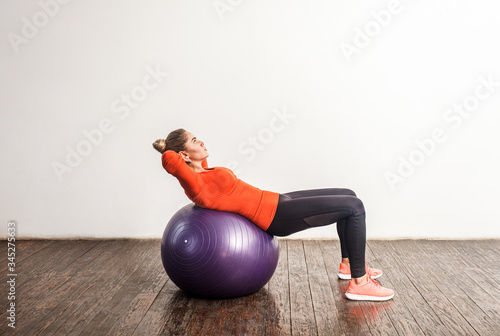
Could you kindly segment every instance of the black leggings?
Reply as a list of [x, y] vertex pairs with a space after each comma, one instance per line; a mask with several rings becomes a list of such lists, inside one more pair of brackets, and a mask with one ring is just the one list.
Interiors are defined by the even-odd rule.
[[336, 223], [341, 246], [342, 258], [349, 258], [352, 278], [362, 277], [365, 273], [365, 258], [366, 236], [365, 210], [362, 202], [352, 190], [339, 188], [326, 188], [324, 189], [303, 190], [280, 194], [277, 210], [274, 218], [266, 232], [276, 236], [285, 236], [314, 227], [322, 226]]

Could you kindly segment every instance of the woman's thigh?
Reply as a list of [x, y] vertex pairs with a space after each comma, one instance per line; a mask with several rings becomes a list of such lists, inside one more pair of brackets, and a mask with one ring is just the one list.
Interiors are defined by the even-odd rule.
[[349, 189], [345, 188], [323, 188], [321, 189], [317, 189], [301, 190], [284, 193], [283, 195], [287, 196], [292, 199], [296, 199], [296, 198], [316, 196], [339, 195], [356, 196], [355, 192]]
[[364, 212], [364, 207], [362, 201], [357, 197], [350, 195], [324, 195], [314, 196], [307, 196], [287, 199], [279, 203], [276, 213], [276, 217], [279, 219], [302, 219], [313, 216], [328, 213], [335, 214], [335, 218], [334, 222], [357, 212], [362, 213]]
[[351, 195], [322, 195], [318, 196], [309, 196], [292, 199], [285, 196], [280, 196], [280, 201], [274, 218], [268, 230], [270, 234], [281, 236], [287, 235], [313, 227], [321, 226], [335, 223], [346, 218], [355, 213], [364, 213], [364, 206], [360, 199]]

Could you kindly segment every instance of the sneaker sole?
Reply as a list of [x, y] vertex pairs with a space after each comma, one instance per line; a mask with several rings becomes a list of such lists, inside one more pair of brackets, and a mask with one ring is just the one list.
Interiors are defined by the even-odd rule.
[[[349, 280], [351, 279], [351, 275], [344, 274], [342, 273], [338, 273], [338, 277], [341, 279], [345, 280]], [[380, 277], [383, 273], [378, 274], [380, 275], [375, 276], [371, 276], [372, 279], [376, 279]]]
[[345, 280], [349, 280], [351, 279], [351, 275], [347, 275], [342, 273], [338, 273], [338, 277], [341, 279]]
[[394, 294], [391, 295], [386, 297], [381, 297], [362, 295], [354, 294], [347, 292], [345, 294], [347, 299], [353, 300], [357, 300], [376, 301], [385, 301], [390, 299], [393, 298]]

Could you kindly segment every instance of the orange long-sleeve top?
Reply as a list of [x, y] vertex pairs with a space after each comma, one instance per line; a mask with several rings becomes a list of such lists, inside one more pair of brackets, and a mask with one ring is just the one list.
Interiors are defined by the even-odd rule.
[[195, 172], [191, 170], [179, 154], [171, 150], [167, 150], [162, 155], [162, 164], [165, 170], [178, 179], [188, 198], [194, 202], [197, 206], [209, 209], [233, 212], [242, 215], [264, 230], [267, 230], [273, 219], [277, 208], [279, 197], [279, 193], [260, 189], [249, 184], [237, 178], [235, 174], [230, 169], [223, 167], [218, 167], [208, 168], [207, 159], [203, 160], [202, 166], [206, 170], [202, 172]]

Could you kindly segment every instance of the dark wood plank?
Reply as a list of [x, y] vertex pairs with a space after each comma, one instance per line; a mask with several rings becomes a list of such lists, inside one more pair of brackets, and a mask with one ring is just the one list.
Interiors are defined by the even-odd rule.
[[[360, 302], [360, 306], [372, 335], [399, 335], [395, 327], [392, 319], [390, 313], [393, 312], [390, 308], [394, 305], [394, 300], [391, 300], [383, 302]], [[367, 242], [365, 257], [370, 261], [369, 266], [375, 267], [377, 264], [377, 260], [370, 249]], [[383, 287], [386, 279], [379, 279], [376, 281], [379, 281]]]
[[[71, 281], [71, 274], [64, 272], [64, 270], [72, 270], [71, 273], [75, 273], [72, 263], [101, 242], [94, 240], [63, 240], [53, 241], [34, 240], [32, 241], [20, 241], [16, 252], [22, 255], [26, 255], [18, 265], [16, 256], [16, 273], [18, 274], [16, 282], [17, 299], [17, 318], [22, 319], [25, 314], [31, 316], [29, 312], [29, 302], [35, 301], [39, 302], [44, 299], [68, 281]], [[2, 312], [0, 318], [5, 318], [7, 312]], [[34, 320], [30, 316], [30, 321]], [[25, 248], [29, 250], [25, 252]], [[41, 292], [40, 288], [44, 288]]]
[[[379, 280], [382, 285], [396, 290], [395, 299], [384, 302], [367, 302], [349, 301], [345, 297], [348, 281], [338, 279], [337, 274], [340, 257], [339, 241], [295, 241], [281, 239], [280, 244], [280, 260], [276, 271], [269, 283], [256, 293], [240, 298], [225, 300], [206, 300], [188, 297], [167, 278], [161, 262], [159, 240], [48, 241], [19, 241], [19, 255], [26, 249], [19, 265], [16, 305], [16, 331], [11, 330], [3, 322], [0, 327], [0, 335], [262, 335], [470, 335], [496, 335], [500, 329], [500, 272], [499, 256], [500, 240], [447, 241], [427, 240], [368, 241], [366, 254], [370, 266], [382, 269], [384, 274]], [[0, 288], [3, 303], [7, 297], [6, 285]], [[5, 320], [6, 313], [1, 312], [0, 317]], [[5, 240], [0, 245], [6, 247]]]
[[354, 301], [348, 300], [345, 296], [349, 281], [347, 280], [342, 280], [338, 278], [338, 272], [341, 260], [340, 246], [338, 241], [330, 241], [327, 240], [319, 242], [325, 262], [325, 266], [333, 295], [339, 318], [339, 327], [346, 335], [369, 335], [370, 331], [365, 316], [362, 311], [359, 301]]
[[[268, 291], [265, 287], [255, 293], [244, 297], [228, 300], [230, 302], [224, 302], [224, 300], [220, 300], [221, 306], [211, 328], [206, 328], [206, 335], [213, 335], [218, 333], [230, 335], [265, 335], [265, 321], [270, 314], [275, 314], [274, 307], [267, 305], [268, 297]], [[271, 320], [276, 319], [271, 316]]]
[[[470, 291], [468, 291], [468, 295], [490, 318], [498, 324], [500, 323], [500, 287], [498, 284], [500, 283], [500, 279], [494, 279], [484, 272], [479, 268], [474, 269], [465, 269], [464, 272], [470, 280], [469, 280], [463, 275], [458, 275], [459, 280], [464, 283]], [[474, 280], [474, 284], [470, 282]], [[500, 325], [498, 329], [500, 330]]]
[[[113, 299], [123, 286], [136, 271], [140, 266], [141, 255], [144, 255], [144, 251], [147, 246], [144, 241], [138, 240], [118, 240], [114, 241], [110, 241], [109, 250], [116, 253], [104, 253], [96, 259], [99, 265], [98, 269], [93, 268], [94, 263], [88, 264], [91, 269], [83, 269], [80, 275], [74, 277], [76, 281], [83, 280], [82, 286], [83, 290], [79, 297], [71, 300], [62, 300], [58, 308], [52, 312], [49, 320], [53, 316], [57, 317], [47, 329], [55, 335], [79, 335], [86, 332], [91, 329], [95, 328], [95, 324], [99, 323], [102, 316], [108, 314], [107, 310], [111, 302], [115, 302]], [[122, 257], [127, 254], [127, 258]]]
[[475, 277], [477, 280], [477, 272], [471, 277], [468, 272], [465, 271], [455, 277], [454, 282], [458, 284], [470, 299], [472, 301], [489, 317], [494, 325], [492, 328], [500, 332], [500, 296], [495, 296], [491, 294], [497, 292], [496, 295], [498, 295], [498, 290], [499, 286], [497, 282], [493, 287], [486, 285], [482, 285], [485, 283], [483, 279], [476, 282]]
[[[150, 259], [149, 265], [147, 259], [141, 264], [141, 268], [133, 272], [138, 274], [137, 289], [136, 294], [128, 304], [126, 303], [119, 307], [121, 311], [118, 311], [118, 318], [106, 334], [115, 336], [124, 335], [131, 335], [135, 330], [161, 289], [165, 284], [168, 279], [161, 262], [160, 247], [159, 241], [151, 245], [155, 252], [150, 255], [145, 257]], [[131, 292], [135, 289], [132, 287]]]
[[334, 299], [325, 267], [325, 263], [318, 241], [305, 241], [303, 242], [308, 274], [312, 297], [316, 324], [318, 335], [339, 335], [343, 334], [339, 321], [339, 318]]
[[[32, 283], [31, 279], [40, 279], [44, 277], [72, 277], [77, 271], [78, 268], [71, 264], [101, 242], [92, 240], [62, 240], [58, 241], [40, 241], [40, 246], [29, 244], [24, 240], [22, 246], [17, 246], [16, 250], [16, 272], [18, 276], [16, 286], [19, 291], [31, 292], [32, 287], [24, 288], [27, 283]], [[30, 256], [24, 258], [18, 263], [17, 252], [22, 256], [27, 253]], [[28, 248], [34, 250], [29, 252], [24, 250], [24, 244]], [[37, 242], [36, 240], [31, 242]]]
[[[18, 310], [16, 314], [18, 321], [21, 321], [16, 329], [18, 333], [23, 334], [34, 328], [39, 321], [44, 321], [43, 317], [47, 315], [59, 304], [70, 298], [76, 298], [78, 294], [85, 291], [84, 279], [74, 279], [68, 276], [56, 273], [54, 270], [62, 271], [68, 265], [64, 263], [70, 264], [83, 253], [100, 242], [96, 241], [55, 241], [50, 244], [39, 241], [44, 248], [40, 249], [24, 262], [20, 268], [19, 278], [30, 280], [21, 284], [17, 290], [17, 306]], [[57, 258], [59, 253], [63, 254], [65, 253], [64, 257]]]
[[[472, 268], [479, 267], [492, 276], [500, 275], [500, 264], [498, 263], [498, 259], [497, 253], [493, 252], [491, 248], [483, 247], [487, 242], [482, 244], [474, 241], [443, 241], [443, 246], [446, 245], [446, 251], [453, 254], [456, 259], [467, 265], [469, 269]], [[451, 270], [456, 274], [460, 273], [461, 266]]]
[[[128, 254], [131, 250], [138, 255], [143, 251], [140, 246], [140, 244], [144, 244], [146, 241], [138, 240], [116, 239], [111, 239], [100, 241], [85, 253], [81, 255], [70, 264], [67, 264], [66, 267], [59, 270], [58, 275], [71, 276], [87, 277], [97, 276], [101, 273], [109, 273], [109, 267], [103, 267], [103, 262], [112, 269], [114, 264], [108, 264], [109, 261], [115, 260], [115, 257], [120, 256], [128, 258], [137, 256]], [[91, 244], [92, 240], [87, 242]]]
[[[423, 254], [418, 245], [412, 240], [402, 242], [400, 241], [391, 242], [391, 245], [397, 250], [411, 251], [411, 253], [402, 253], [401, 255], [406, 263], [404, 270], [407, 275], [410, 276], [412, 283], [422, 296], [430, 307], [440, 319], [450, 332], [455, 335], [479, 335], [463, 317], [453, 304], [453, 299], [442, 290], [444, 284], [449, 285], [447, 279], [444, 275], [445, 269], [438, 270], [434, 269], [435, 263], [431, 262], [433, 257]], [[442, 253], [440, 250], [435, 250], [434, 255]]]
[[272, 323], [266, 323], [267, 320], [279, 320], [276, 316], [276, 308], [273, 304], [268, 304], [269, 296], [268, 290], [265, 287], [255, 293], [239, 298], [218, 300], [214, 299], [206, 299], [187, 296], [180, 290], [176, 301], [171, 303], [168, 309], [172, 311], [163, 324], [162, 328], [159, 333], [161, 335], [214, 335], [218, 334], [237, 335], [263, 335], [265, 330], [266, 325], [272, 325]]
[[[159, 335], [208, 335], [207, 330], [213, 330], [214, 326], [214, 322], [221, 307], [221, 303], [215, 300], [202, 299], [189, 297], [183, 293], [172, 309], [176, 313], [170, 315], [170, 319], [166, 321], [164, 328]], [[185, 310], [188, 313], [184, 315], [178, 316], [177, 312]]]
[[71, 275], [63, 272], [64, 269], [74, 272], [78, 269], [71, 264], [84, 255], [95, 246], [101, 242], [94, 240], [62, 240], [55, 243], [48, 245], [19, 264], [17, 268], [18, 273], [22, 274], [51, 276], [67, 276]]
[[380, 269], [383, 273], [382, 277], [377, 279], [381, 285], [395, 290], [395, 296], [385, 304], [384, 308], [391, 320], [394, 327], [399, 335], [406, 335], [410, 336], [415, 335], [424, 335], [424, 333], [415, 320], [414, 316], [407, 307], [405, 303], [406, 298], [405, 293], [398, 292], [398, 287], [393, 280], [392, 276], [395, 272], [399, 272], [397, 266], [390, 262], [390, 256], [395, 252], [382, 246], [380, 241], [368, 241], [367, 246], [367, 251], [366, 255], [369, 261], [369, 266]]
[[[171, 326], [170, 321], [172, 315], [176, 315], [180, 318], [190, 314], [190, 312], [185, 310], [179, 310], [177, 303], [183, 295], [182, 291], [171, 281], [167, 279], [167, 281], [160, 291], [151, 305], [137, 326], [132, 335], [135, 336], [149, 335], [153, 336], [162, 334], [162, 332]], [[171, 335], [176, 335], [177, 329], [173, 328]]]
[[292, 335], [317, 335], [317, 331], [316, 327], [311, 294], [307, 269], [302, 242], [289, 240], [288, 243], [288, 252], [289, 264], [290, 297], [291, 311]]
[[[115, 266], [112, 259], [119, 260], [121, 253], [116, 253], [117, 249], [122, 249], [123, 242], [116, 240], [111, 240], [107, 241], [80, 241], [87, 243], [90, 248], [100, 250], [97, 268], [93, 268], [86, 272], [84, 268], [79, 268], [72, 262], [68, 265], [62, 264], [59, 267], [59, 273], [55, 273], [49, 266], [48, 273], [43, 275], [35, 275], [33, 278], [34, 282], [31, 291], [39, 294], [39, 298], [35, 301], [40, 303], [43, 310], [53, 309], [48, 318], [41, 319], [42, 326], [31, 325], [32, 330], [40, 328], [47, 334], [59, 323], [61, 323], [73, 313], [72, 309], [78, 309], [78, 305], [82, 303], [83, 298], [77, 300], [75, 296], [72, 300], [65, 296], [65, 291], [70, 290], [72, 295], [82, 294], [89, 295], [89, 289], [96, 286], [92, 281], [91, 273], [100, 274], [107, 270], [112, 270]], [[32, 307], [28, 305], [26, 309], [30, 323], [35, 323], [35, 316], [42, 313], [33, 314]], [[61, 247], [56, 245], [60, 244], [66, 246], [63, 240], [52, 245], [55, 251], [60, 251]], [[71, 274], [80, 274], [89, 274], [85, 276], [71, 277]], [[113, 280], [112, 275], [106, 278], [106, 284]], [[77, 250], [73, 250], [76, 252], [74, 256], [84, 256]], [[50, 321], [53, 321], [57, 317], [55, 325], [50, 326]], [[52, 300], [52, 297], [63, 298], [58, 301]], [[25, 298], [22, 292], [20, 292], [20, 298]], [[66, 307], [71, 304], [71, 308]], [[54, 253], [49, 250], [48, 253]], [[44, 288], [41, 292], [40, 288]]]
[[278, 264], [275, 272], [268, 285], [268, 305], [275, 311], [270, 317], [274, 319], [266, 318], [265, 335], [268, 336], [291, 335], [291, 318], [289, 288], [288, 265], [288, 249], [286, 240], [279, 240], [280, 255]]
[[189, 319], [183, 319], [178, 326], [178, 330], [182, 330], [185, 335], [215, 335], [219, 334], [234, 335], [263, 335], [265, 323], [263, 322], [267, 315], [266, 308], [266, 302], [268, 298], [267, 290], [264, 288], [255, 293], [242, 297], [230, 299], [215, 300], [187, 297], [189, 310], [192, 312]]
[[[449, 257], [450, 246], [454, 244], [453, 242], [449, 244], [445, 241], [424, 241], [422, 242], [413, 242], [409, 243], [416, 249], [419, 249], [421, 244], [432, 245], [434, 253], [432, 256], [434, 262], [426, 263], [427, 270], [439, 275], [439, 278], [432, 278], [435, 284], [457, 311], [460, 318], [453, 316], [457, 322], [461, 317], [466, 320], [475, 331], [481, 335], [495, 334], [499, 329], [498, 324], [487, 315], [468, 295], [469, 288], [465, 287], [457, 278], [454, 273], [458, 272], [455, 261]], [[463, 242], [457, 246], [467, 250], [467, 244]], [[444, 314], [440, 319], [445, 320], [445, 317], [451, 317]], [[426, 257], [431, 260], [431, 255]]]
[[[71, 277], [63, 277], [51, 278], [43, 276], [31, 276], [24, 274], [18, 274], [17, 280], [23, 279], [22, 286], [18, 286], [16, 281], [16, 302], [17, 318], [21, 318], [24, 313], [22, 313], [30, 308], [28, 307], [34, 303], [32, 302], [39, 302], [45, 299], [46, 296], [54, 291], [67, 281], [71, 279]], [[0, 316], [2, 320], [6, 318], [7, 313], [3, 312]], [[0, 331], [3, 329], [4, 325], [0, 326]], [[2, 298], [3, 299], [7, 297], [6, 293]], [[2, 276], [2, 282], [4, 279]]]
[[[452, 335], [452, 333], [445, 327], [437, 314], [429, 306], [422, 295], [414, 285], [410, 277], [406, 272], [406, 266], [408, 262], [405, 259], [405, 255], [412, 252], [405, 249], [396, 250], [392, 245], [393, 241], [383, 241], [380, 246], [382, 251], [392, 251], [392, 253], [385, 253], [380, 259], [381, 251], [375, 253], [379, 256], [379, 260], [387, 261], [383, 266], [387, 276], [392, 280], [395, 293], [395, 297], [400, 296], [422, 330], [426, 334]], [[404, 246], [404, 241], [402, 245]]]
[[475, 258], [480, 258], [485, 262], [480, 265], [498, 272], [500, 271], [500, 265], [496, 261], [500, 256], [500, 241], [490, 240], [469, 240], [465, 241], [457, 240], [447, 240], [448, 245], [458, 246], [462, 246], [468, 253], [475, 252], [477, 257]]
[[192, 300], [174, 284], [170, 281], [167, 283], [172, 287], [176, 289], [176, 293], [165, 308], [166, 312], [160, 329], [158, 335], [181, 335], [190, 327], [198, 330], [202, 328], [199, 324], [201, 319], [205, 318], [205, 316], [197, 316], [196, 309], [200, 302]]
[[[47, 296], [56, 291], [61, 287], [67, 285], [71, 278], [67, 277], [59, 277], [56, 279], [52, 279], [45, 277], [41, 277], [37, 276], [32, 278], [23, 288], [17, 289], [16, 287], [16, 298], [15, 302], [16, 314], [16, 330], [12, 330], [6, 323], [0, 323], [0, 335], [9, 334], [12, 332], [15, 334], [22, 335], [33, 328], [32, 319], [41, 318], [41, 312], [35, 310], [34, 306], [45, 300]], [[0, 314], [1, 321], [5, 321], [7, 317], [7, 312]], [[2, 304], [7, 297], [7, 293], [2, 292]], [[2, 307], [7, 307], [6, 302]], [[2, 277], [2, 283], [5, 278]], [[3, 285], [2, 289], [6, 287]]]
[[[70, 334], [79, 334], [83, 331], [88, 334], [97, 335], [105, 335], [120, 318], [122, 316], [127, 314], [130, 304], [145, 286], [152, 286], [156, 291], [166, 281], [166, 277], [162, 278], [156, 278], [156, 272], [151, 279], [151, 270], [155, 265], [157, 270], [159, 270], [158, 259], [159, 255], [158, 251], [160, 247], [157, 242], [145, 240], [138, 240], [136, 241], [123, 241], [121, 250], [116, 255], [121, 256], [127, 254], [127, 262], [124, 266], [121, 261], [117, 260], [117, 264], [110, 274], [99, 273], [105, 278], [111, 275], [110, 283], [112, 284], [111, 290], [102, 292], [101, 298], [95, 298], [93, 299], [100, 302], [94, 306], [93, 314], [86, 319], [87, 324], [84, 329], [77, 328], [73, 328]], [[155, 277], [157, 282], [152, 282]], [[128, 271], [125, 274], [123, 268]]]
[[[15, 249], [15, 262], [17, 267], [26, 260], [35, 254], [39, 251], [52, 244], [58, 241], [56, 240], [17, 240], [13, 242]], [[7, 251], [7, 247], [8, 243], [7, 240], [0, 240], [0, 247], [2, 251]], [[4, 274], [7, 269], [7, 264], [3, 263], [0, 267], [1, 274]]]

